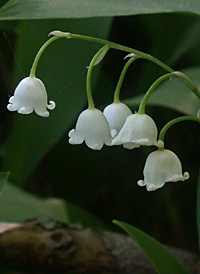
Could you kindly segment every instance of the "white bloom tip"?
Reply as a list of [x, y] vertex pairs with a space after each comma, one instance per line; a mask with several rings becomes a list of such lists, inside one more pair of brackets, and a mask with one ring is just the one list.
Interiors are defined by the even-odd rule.
[[89, 146], [89, 147], [94, 150], [102, 150], [100, 149], [104, 146], [99, 144], [95, 144], [91, 146]]
[[22, 108], [18, 109], [18, 113], [23, 114], [27, 114], [25, 108], [26, 107], [20, 107]]
[[68, 135], [71, 139], [74, 135], [74, 131], [76, 130], [73, 129], [69, 131]]
[[184, 172], [183, 176], [185, 180], [189, 179], [190, 176], [188, 172]]
[[48, 105], [47, 104], [47, 108], [50, 110], [53, 110], [56, 106], [55, 102], [54, 101], [50, 101]]
[[14, 96], [11, 96], [9, 99], [9, 103], [11, 103], [11, 105], [14, 101]]
[[153, 184], [151, 184], [147, 186], [147, 191], [154, 191], [158, 188]]
[[10, 111], [14, 111], [12, 108], [12, 104], [8, 104], [7, 107], [8, 110]]
[[46, 118], [49, 117], [49, 113], [50, 112], [46, 111], [43, 113], [37, 113], [38, 115]]
[[[113, 139], [111, 143], [112, 147], [114, 145], [121, 145], [121, 142], [115, 139], [114, 140]], [[111, 130], [111, 134], [112, 136], [112, 132]]]
[[138, 186], [142, 186], [141, 187], [145, 186], [144, 180], [140, 180], [137, 182]]
[[114, 138], [118, 135], [116, 134], [118, 134], [116, 129], [112, 129], [111, 132], [111, 137]]

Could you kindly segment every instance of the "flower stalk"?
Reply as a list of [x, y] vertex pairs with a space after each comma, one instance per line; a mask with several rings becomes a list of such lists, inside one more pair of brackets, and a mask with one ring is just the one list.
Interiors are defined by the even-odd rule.
[[184, 74], [180, 72], [170, 72], [172, 73], [168, 73], [158, 78], [150, 87], [143, 98], [140, 104], [138, 112], [140, 114], [145, 114], [145, 108], [148, 101], [151, 95], [158, 85], [165, 80], [169, 78], [176, 77], [182, 81], [188, 88], [190, 88], [193, 93], [199, 98], [200, 98], [200, 93], [199, 91], [192, 81]]
[[120, 103], [120, 101], [119, 97], [122, 84], [126, 73], [130, 65], [136, 60], [140, 58], [139, 56], [135, 55], [127, 61], [122, 71], [116, 87], [114, 95], [114, 101], [112, 102], [116, 103]]
[[76, 39], [88, 41], [102, 44], [106, 45], [110, 48], [126, 52], [131, 53], [133, 53], [141, 58], [148, 60], [156, 64], [166, 70], [166, 71], [173, 72], [174, 70], [156, 58], [150, 55], [145, 53], [126, 46], [125, 46], [112, 42], [102, 39], [89, 36], [82, 35], [70, 33], [69, 32], [53, 31], [48, 35], [53, 35], [63, 37], [65, 37], [69, 39]]
[[108, 46], [106, 45], [102, 47], [95, 55], [92, 59], [89, 66], [87, 74], [86, 87], [88, 103], [88, 108], [91, 109], [95, 109], [94, 104], [93, 97], [92, 99], [91, 83], [91, 79], [93, 68], [94, 67], [96, 62], [101, 55], [105, 50], [108, 50]]
[[[159, 140], [163, 141], [164, 143], [164, 138], [167, 131], [167, 130], [175, 124], [183, 121], [195, 121], [199, 123], [200, 123], [200, 119], [196, 117], [192, 116], [181, 116], [183, 117], [179, 117], [172, 120], [165, 125], [160, 132], [158, 139]], [[158, 148], [158, 150], [162, 150], [164, 148]]]
[[51, 38], [47, 41], [43, 45], [38, 52], [34, 60], [30, 73], [29, 77], [30, 77], [34, 78], [35, 76], [36, 71], [39, 60], [41, 56], [44, 51], [51, 43], [60, 38], [62, 37], [59, 36], [55, 36]]

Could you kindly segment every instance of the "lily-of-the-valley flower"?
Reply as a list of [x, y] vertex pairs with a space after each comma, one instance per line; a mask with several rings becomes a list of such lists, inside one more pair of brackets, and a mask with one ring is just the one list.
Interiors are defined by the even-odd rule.
[[119, 102], [120, 103], [113, 103], [109, 105], [104, 109], [103, 113], [105, 116], [107, 120], [110, 127], [111, 133], [116, 136], [123, 126], [125, 122], [127, 117], [131, 115], [132, 113], [128, 106], [123, 103]]
[[179, 159], [175, 153], [169, 150], [164, 149], [162, 150], [158, 150], [151, 153], [148, 157], [146, 161], [143, 173], [144, 175], [144, 180], [139, 180], [138, 183], [139, 186], [146, 186], [147, 191], [154, 191], [157, 189], [162, 187], [167, 182], [171, 182], [184, 181], [188, 179], [189, 178], [189, 174], [188, 172], [182, 173], [182, 167], [181, 163]]
[[33, 77], [26, 77], [19, 83], [15, 90], [14, 95], [15, 96], [10, 97], [9, 102], [8, 106], [7, 104], [7, 109], [10, 111], [18, 111], [18, 113], [23, 114], [29, 114], [33, 112], [34, 111], [40, 116], [44, 117], [48, 117], [49, 113], [47, 109], [51, 110], [55, 108], [55, 102], [51, 101], [47, 104], [47, 93], [45, 87], [43, 83], [40, 79]]
[[160, 147], [164, 146], [162, 141], [157, 141], [157, 128], [155, 124], [155, 123], [151, 117], [145, 114], [133, 114], [129, 116], [128, 116], [124, 125], [117, 136], [112, 142], [112, 145], [119, 145], [123, 144], [124, 147], [128, 149], [133, 149], [142, 146], [149, 146], [154, 145]]
[[90, 148], [94, 150], [100, 150], [103, 146], [105, 144], [107, 145], [111, 145], [111, 135], [109, 126], [107, 121], [105, 117], [101, 111], [97, 109], [87, 109], [80, 114], [77, 121], [76, 128], [71, 130], [69, 133], [69, 143], [72, 144], [80, 144], [84, 142], [85, 140], [86, 145]]

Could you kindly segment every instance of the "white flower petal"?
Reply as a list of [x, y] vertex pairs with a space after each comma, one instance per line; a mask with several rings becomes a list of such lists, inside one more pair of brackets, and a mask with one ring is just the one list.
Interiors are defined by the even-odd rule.
[[124, 144], [122, 145], [126, 148], [131, 149], [138, 147], [142, 145], [150, 146], [151, 145], [159, 146], [163, 146], [163, 142], [159, 141], [158, 143], [157, 138], [157, 128], [152, 118], [149, 116], [145, 114], [133, 114], [129, 116], [128, 116], [124, 125], [119, 133], [116, 138], [112, 141], [112, 145], [117, 145]]
[[159, 150], [152, 152], [148, 157], [145, 164], [144, 171], [144, 181], [139, 179], [138, 184], [140, 186], [146, 186], [147, 191], [153, 191], [157, 189], [162, 187], [167, 182], [171, 182], [184, 181], [188, 179], [189, 178], [189, 174], [190, 173], [186, 172], [182, 175], [182, 168], [180, 160], [178, 158], [175, 153], [169, 150], [164, 150], [160, 151]]
[[51, 100], [48, 105], [47, 102], [47, 95], [45, 87], [41, 80], [37, 78], [30, 77], [26, 77], [19, 83], [15, 90], [14, 95], [9, 100], [9, 104], [7, 105], [7, 109], [11, 111], [18, 111], [18, 113], [23, 114], [29, 114], [33, 112], [34, 111], [39, 115], [44, 117], [48, 117], [49, 115], [49, 111], [48, 113], [47, 108], [51, 110], [55, 108], [55, 103]]
[[104, 109], [103, 113], [105, 116], [107, 120], [111, 130], [111, 132], [114, 128], [117, 132], [118, 133], [120, 131], [124, 124], [126, 120], [126, 118], [132, 114], [131, 110], [125, 104], [120, 102], [121, 103], [113, 103], [109, 105]]
[[96, 150], [100, 150], [103, 146], [104, 144], [109, 145], [111, 145], [111, 135], [109, 126], [107, 121], [105, 117], [102, 112], [97, 109], [87, 109], [80, 114], [77, 121], [76, 128], [70, 131], [69, 134], [69, 143], [72, 144], [81, 144], [84, 140], [86, 144], [86, 145], [92, 149]]

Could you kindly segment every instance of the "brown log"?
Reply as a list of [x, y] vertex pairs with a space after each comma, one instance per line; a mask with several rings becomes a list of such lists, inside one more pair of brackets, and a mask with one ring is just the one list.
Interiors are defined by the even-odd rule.
[[[74, 273], [97, 273], [106, 274], [110, 273], [137, 274], [151, 274], [156, 273], [155, 269], [142, 250], [131, 238], [123, 234], [103, 231], [99, 229], [88, 228], [84, 228], [78, 225], [69, 225], [51, 220], [41, 222], [36, 220], [32, 220], [21, 224], [0, 223], [0, 264], [5, 267], [12, 266], [15, 270], [32, 271], [32, 273]], [[168, 248], [171, 253], [185, 266], [189, 273], [194, 274], [198, 273], [198, 257], [188, 252], [172, 248]]]

